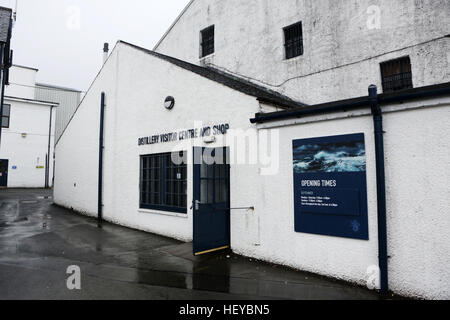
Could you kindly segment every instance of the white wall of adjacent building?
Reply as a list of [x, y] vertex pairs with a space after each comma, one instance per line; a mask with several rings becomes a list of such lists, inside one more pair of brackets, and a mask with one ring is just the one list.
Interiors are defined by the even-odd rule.
[[37, 83], [35, 90], [35, 99], [39, 100], [57, 102], [58, 106], [56, 113], [55, 132], [55, 142], [59, 139], [77, 108], [81, 100], [82, 96], [82, 92], [72, 89], [59, 87], [57, 86], [43, 84]]
[[[194, 0], [156, 47], [155, 51], [195, 63], [208, 65], [237, 74], [285, 94], [306, 104], [314, 104], [366, 95], [368, 84], [374, 83], [381, 89], [380, 63], [408, 55], [411, 60], [414, 87], [431, 85], [450, 81], [450, 38], [444, 36], [450, 35], [450, 2], [445, 0], [378, 0], [346, 1], [324, 0], [313, 1], [307, 0], [247, 0]], [[302, 20], [303, 32], [304, 54], [290, 60], [285, 60], [283, 28]], [[200, 30], [215, 24], [215, 53], [204, 59], [199, 59], [200, 45]]]
[[[114, 50], [56, 146], [56, 169], [54, 199], [56, 204], [93, 216], [97, 215], [100, 92], [106, 92], [103, 204], [103, 215], [106, 220], [126, 226], [188, 241], [193, 239], [192, 183], [193, 167], [188, 165], [187, 215], [139, 209], [139, 160], [141, 155], [186, 150], [191, 160], [193, 144], [181, 145], [175, 142], [138, 147], [137, 139], [141, 137], [200, 126], [196, 123], [208, 124], [229, 123], [232, 129], [251, 130], [261, 141], [268, 130], [276, 143], [276, 171], [265, 176], [266, 164], [236, 164], [231, 166], [231, 207], [254, 207], [254, 210], [231, 211], [231, 247], [236, 253], [364, 285], [368, 278], [367, 269], [378, 264], [376, 174], [372, 116], [368, 108], [347, 113], [325, 115], [251, 126], [249, 119], [263, 108], [256, 99], [204, 78], [120, 42]], [[450, 263], [450, 248], [448, 210], [450, 206], [450, 188], [448, 182], [450, 141], [441, 137], [449, 136], [450, 98], [444, 97], [384, 106], [388, 231], [388, 241], [390, 288], [396, 293], [408, 296], [438, 299], [450, 298], [450, 272], [447, 267]], [[297, 139], [345, 134], [364, 133], [366, 146], [369, 240], [356, 240], [300, 233], [294, 231], [294, 218], [292, 141]], [[227, 146], [232, 142], [224, 137], [211, 144], [195, 140], [195, 145], [212, 147]], [[175, 108], [171, 111], [164, 110], [163, 101], [168, 94], [176, 98]]]
[[[5, 104], [10, 105], [9, 128], [2, 128], [2, 136], [0, 150], [0, 159], [8, 161], [8, 179], [7, 188], [45, 188], [46, 174], [48, 170], [48, 184], [52, 187], [53, 173], [53, 165], [54, 135], [56, 107], [57, 103], [35, 101], [34, 89], [37, 69], [18, 66], [13, 66], [10, 70], [10, 82], [20, 84], [7, 86], [5, 90]], [[49, 157], [48, 168], [46, 158]]]
[[[260, 134], [268, 130], [275, 130], [279, 136], [279, 173], [269, 176], [247, 175], [245, 180], [241, 179], [234, 182], [236, 190], [253, 190], [244, 196], [254, 198], [255, 212], [232, 215], [232, 249], [244, 255], [365, 285], [371, 272], [369, 267], [378, 265], [377, 208], [376, 177], [373, 119], [368, 108], [349, 113], [331, 114], [309, 117], [299, 120], [289, 120], [257, 125]], [[433, 299], [450, 299], [450, 272], [446, 266], [450, 263], [450, 238], [447, 231], [450, 226], [448, 216], [450, 205], [450, 187], [448, 183], [450, 139], [441, 139], [450, 133], [450, 97], [383, 106], [387, 208], [387, 223], [389, 266], [389, 288], [400, 295]], [[356, 240], [294, 232], [293, 155], [292, 140], [330, 136], [364, 132], [366, 148], [369, 231], [369, 241]]]

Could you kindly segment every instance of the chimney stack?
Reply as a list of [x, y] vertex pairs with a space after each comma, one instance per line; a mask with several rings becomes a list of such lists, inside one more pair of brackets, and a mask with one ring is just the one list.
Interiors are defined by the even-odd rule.
[[109, 51], [109, 45], [108, 43], [104, 43], [103, 52], [103, 64], [105, 64], [106, 60], [107, 60]]

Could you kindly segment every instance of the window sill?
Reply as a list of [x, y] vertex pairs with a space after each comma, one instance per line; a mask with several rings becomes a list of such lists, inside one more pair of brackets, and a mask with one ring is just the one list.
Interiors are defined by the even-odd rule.
[[213, 60], [215, 56], [215, 52], [210, 54], [199, 58], [199, 62], [200, 64], [204, 64], [210, 62], [211, 62], [212, 58]]
[[140, 209], [142, 208], [138, 209], [138, 212], [147, 214], [151, 214], [168, 216], [182, 218], [188, 219], [188, 214], [172, 212], [164, 211], [160, 211], [149, 209]]
[[284, 57], [283, 62], [292, 62], [298, 60], [300, 60], [303, 56], [304, 58], [304, 54], [290, 58], [285, 58]]

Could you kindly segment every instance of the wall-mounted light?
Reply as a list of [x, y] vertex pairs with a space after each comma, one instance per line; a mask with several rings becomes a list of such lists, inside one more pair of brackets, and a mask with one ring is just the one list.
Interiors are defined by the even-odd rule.
[[170, 96], [169, 96], [165, 99], [164, 106], [167, 110], [169, 110], [173, 109], [174, 105], [175, 105], [175, 101], [174, 97]]

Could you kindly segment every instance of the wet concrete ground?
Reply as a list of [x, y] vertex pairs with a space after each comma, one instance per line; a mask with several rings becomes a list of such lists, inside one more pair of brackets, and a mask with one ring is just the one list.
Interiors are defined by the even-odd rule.
[[[99, 230], [96, 220], [82, 216], [53, 205], [51, 190], [14, 190], [0, 189], [0, 299], [188, 299], [199, 300], [285, 299], [380, 299], [375, 292], [343, 283], [238, 256], [230, 252], [222, 252], [199, 257], [192, 257], [192, 246], [175, 240], [106, 223]], [[66, 270], [72, 264], [81, 268], [81, 290], [68, 290], [66, 285], [67, 277]]]

